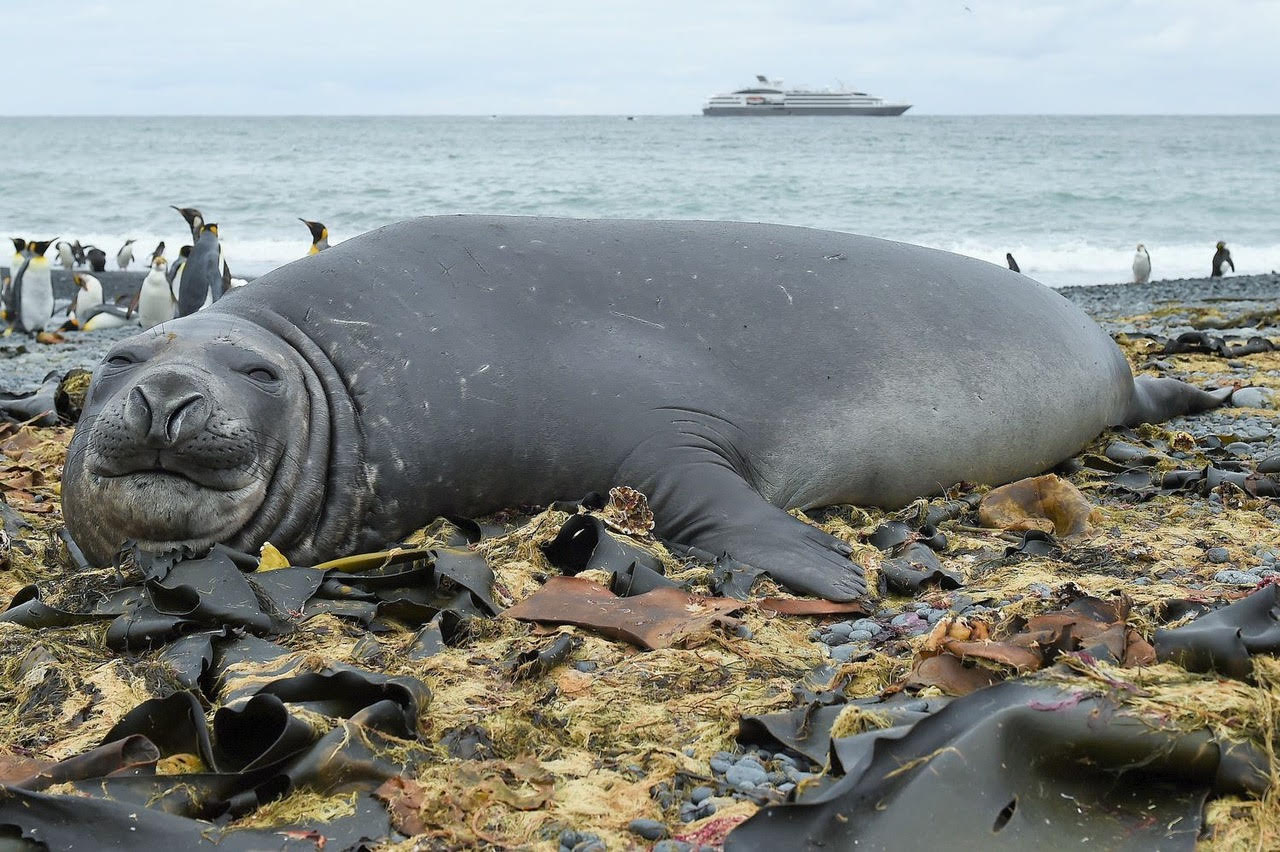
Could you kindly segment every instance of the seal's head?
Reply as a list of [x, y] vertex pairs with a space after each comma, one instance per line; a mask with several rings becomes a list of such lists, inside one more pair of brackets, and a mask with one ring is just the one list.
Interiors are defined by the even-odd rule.
[[211, 313], [165, 324], [114, 345], [96, 371], [83, 416], [72, 443], [64, 476], [64, 508], [70, 531], [91, 558], [103, 563], [125, 539], [133, 539], [146, 549], [166, 549], [181, 545], [202, 548], [218, 541], [251, 548], [275, 530], [287, 512], [275, 492], [297, 488], [311, 430], [318, 383], [305, 360], [275, 334], [254, 323], [235, 317]]

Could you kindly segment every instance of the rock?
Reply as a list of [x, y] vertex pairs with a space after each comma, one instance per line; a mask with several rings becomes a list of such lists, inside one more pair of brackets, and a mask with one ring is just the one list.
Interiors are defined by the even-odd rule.
[[1231, 404], [1239, 407], [1258, 408], [1265, 408], [1270, 407], [1272, 392], [1265, 388], [1257, 387], [1247, 387], [1235, 391], [1231, 397]]
[[1252, 448], [1250, 444], [1244, 442], [1236, 441], [1226, 445], [1224, 449], [1230, 454], [1238, 456], [1248, 456], [1252, 454]]
[[873, 635], [871, 632], [863, 630], [855, 630], [850, 632], [847, 638], [849, 642], [864, 641], [868, 641], [872, 639]]
[[668, 833], [666, 826], [657, 821], [649, 819], [634, 819], [628, 825], [628, 831], [648, 840], [659, 840], [664, 838]]
[[830, 649], [830, 653], [833, 660], [840, 662], [849, 662], [857, 651], [858, 647], [854, 642], [849, 643], [837, 646]]
[[1229, 561], [1230, 557], [1228, 550], [1224, 547], [1213, 547], [1206, 551], [1205, 556], [1208, 561], [1213, 563], [1220, 564]]
[[735, 788], [744, 792], [748, 792], [767, 781], [767, 774], [762, 768], [742, 763], [738, 763], [731, 767], [725, 774], [725, 781]]
[[856, 631], [866, 631], [872, 634], [873, 636], [879, 634], [883, 628], [875, 620], [868, 618], [862, 618], [852, 622], [852, 629]]
[[695, 788], [690, 794], [690, 801], [695, 804], [700, 804], [713, 795], [714, 791], [711, 787], [703, 785]]
[[671, 840], [662, 840], [655, 844], [653, 848], [653, 852], [691, 852], [694, 848], [692, 844], [685, 841]]
[[840, 622], [830, 626], [829, 631], [829, 635], [842, 636], [847, 637], [853, 628], [850, 622]]
[[1228, 569], [1228, 570], [1219, 571], [1214, 577], [1214, 581], [1227, 585], [1251, 587], [1262, 581], [1261, 575], [1241, 570]]
[[715, 774], [724, 775], [732, 766], [731, 762], [720, 758], [713, 757], [710, 761], [710, 767]]

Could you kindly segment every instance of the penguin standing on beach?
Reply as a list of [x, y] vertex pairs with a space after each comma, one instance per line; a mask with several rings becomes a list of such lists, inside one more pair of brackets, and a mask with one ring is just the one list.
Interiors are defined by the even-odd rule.
[[75, 274], [72, 279], [77, 289], [71, 305], [71, 310], [76, 327], [83, 327], [92, 310], [103, 303], [103, 290], [100, 281], [92, 275], [86, 274]]
[[71, 270], [75, 263], [75, 258], [72, 252], [70, 243], [63, 241], [58, 241], [55, 247], [59, 261], [64, 270]]
[[192, 250], [193, 246], [189, 245], [184, 245], [179, 251], [177, 260], [170, 266], [166, 275], [170, 288], [174, 293], [178, 292], [181, 274], [186, 262], [189, 257]]
[[153, 260], [150, 270], [141, 285], [138, 296], [137, 306], [140, 323], [143, 329], [148, 329], [174, 318], [176, 302], [166, 274], [166, 260], [162, 257]]
[[91, 271], [96, 272], [104, 272], [107, 258], [106, 252], [93, 245], [86, 246], [86, 255]]
[[308, 252], [308, 255], [318, 254], [319, 252], [328, 248], [329, 244], [328, 240], [329, 236], [326, 226], [319, 222], [299, 218], [308, 228], [312, 237], [312, 244]]
[[11, 300], [13, 282], [27, 258], [27, 241], [21, 237], [12, 237], [11, 241], [14, 247], [14, 252], [8, 266], [8, 273], [0, 281], [0, 322], [7, 324], [12, 320], [13, 314]]
[[1007, 252], [1006, 255], [1006, 261], [1009, 269], [1017, 273], [1021, 273], [1020, 267], [1012, 254]]
[[119, 270], [126, 270], [133, 259], [133, 253], [132, 244], [136, 241], [129, 237], [115, 255]]
[[1216, 245], [1216, 251], [1212, 260], [1212, 264], [1211, 277], [1221, 277], [1224, 275], [1223, 266], [1225, 264], [1230, 266], [1232, 272], [1235, 272], [1234, 264], [1229, 251], [1226, 246], [1224, 241], [1219, 241]]
[[221, 251], [217, 224], [202, 224], [202, 229], [183, 268], [178, 289], [178, 317], [188, 316], [217, 300], [223, 293], [223, 281], [219, 266]]
[[72, 241], [71, 249], [74, 261], [77, 265], [84, 265], [86, 261], [85, 249], [81, 246], [79, 239]]
[[10, 305], [11, 321], [17, 330], [34, 334], [40, 332], [52, 316], [54, 308], [54, 299], [49, 261], [43, 256], [54, 240], [27, 243], [30, 254], [14, 277], [10, 295]]
[[[202, 212], [198, 209], [189, 207], [181, 208], [170, 204], [170, 206], [180, 213], [187, 222], [192, 232], [193, 242], [198, 242], [200, 235], [203, 231], [205, 222]], [[222, 292], [228, 292], [232, 287], [232, 277], [219, 242], [219, 267], [221, 271], [222, 285]]]
[[1148, 283], [1152, 269], [1149, 254], [1144, 244], [1137, 244], [1136, 251], [1132, 262], [1133, 282], [1139, 284], [1144, 284]]
[[165, 241], [161, 240], [151, 254], [151, 259], [153, 262], [156, 258], [164, 256], [165, 246]]

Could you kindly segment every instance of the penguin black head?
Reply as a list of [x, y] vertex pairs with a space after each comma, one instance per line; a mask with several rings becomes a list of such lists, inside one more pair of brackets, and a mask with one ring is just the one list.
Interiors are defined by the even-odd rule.
[[194, 246], [189, 245], [185, 245], [180, 248], [179, 257], [184, 259], [188, 258]]
[[15, 253], [22, 253], [26, 248], [26, 240], [21, 237], [14, 237], [10, 239], [14, 246]]
[[36, 257], [42, 257], [48, 249], [57, 239], [56, 237], [52, 239], [44, 241], [34, 241], [29, 243], [29, 247]]
[[165, 247], [165, 243], [162, 239], [158, 244], [152, 254], [152, 259], [163, 255]]
[[205, 220], [200, 210], [189, 207], [181, 208], [173, 205], [169, 205], [174, 209], [180, 213], [186, 221], [193, 234], [196, 233]]
[[1222, 250], [1226, 247], [1224, 241], [1218, 241], [1216, 245], [1216, 250]]
[[314, 244], [327, 237], [327, 229], [325, 225], [317, 221], [308, 220], [299, 218], [299, 221], [303, 222], [308, 227]]

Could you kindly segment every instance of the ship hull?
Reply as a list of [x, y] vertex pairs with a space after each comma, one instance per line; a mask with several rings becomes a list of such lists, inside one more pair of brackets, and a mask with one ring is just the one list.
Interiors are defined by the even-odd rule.
[[912, 105], [886, 105], [879, 106], [853, 107], [792, 107], [784, 106], [742, 107], [703, 107], [703, 116], [805, 116], [809, 115], [832, 116], [899, 116], [906, 112]]

